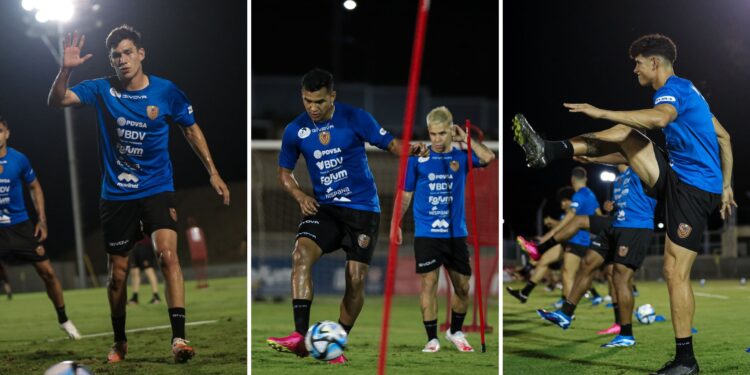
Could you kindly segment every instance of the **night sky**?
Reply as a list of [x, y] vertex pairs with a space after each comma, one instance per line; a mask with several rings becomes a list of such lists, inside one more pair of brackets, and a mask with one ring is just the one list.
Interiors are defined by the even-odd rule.
[[[618, 2], [584, 1], [564, 2], [512, 1], [504, 3], [504, 65], [503, 154], [505, 235], [521, 233], [533, 234], [535, 212], [543, 198], [549, 198], [546, 214], [559, 214], [553, 193], [562, 185], [568, 184], [573, 162], [559, 161], [543, 170], [530, 170], [525, 167], [523, 152], [513, 142], [509, 124], [514, 113], [524, 113], [534, 128], [548, 139], [565, 139], [582, 133], [600, 130], [613, 126], [610, 122], [593, 120], [581, 114], [572, 114], [562, 107], [562, 102], [586, 102], [601, 108], [619, 110], [650, 108], [653, 89], [639, 86], [633, 72], [634, 64], [627, 54], [631, 42], [643, 34], [660, 33], [670, 36], [677, 45], [676, 74], [692, 81], [705, 97], [715, 115], [731, 135], [734, 154], [735, 197], [740, 207], [739, 223], [747, 223], [750, 219], [744, 207], [749, 207], [750, 174], [744, 173], [744, 162], [750, 155], [750, 149], [744, 146], [748, 133], [745, 101], [750, 84], [750, 25], [747, 21], [750, 6], [748, 2], [664, 1]], [[602, 202], [606, 188], [598, 176], [603, 167], [589, 166], [589, 184]], [[648, 134], [664, 148], [664, 141], [660, 130]], [[709, 229], [716, 229], [722, 225], [717, 213], [710, 222]]]
[[[108, 62], [104, 39], [111, 29], [126, 22], [141, 32], [147, 56], [143, 63], [145, 72], [169, 79], [185, 92], [195, 108], [196, 120], [204, 132], [219, 171], [227, 182], [247, 180], [246, 144], [247, 74], [246, 5], [241, 1], [210, 2], [198, 0], [120, 1], [100, 1], [101, 7], [96, 18], [101, 20], [101, 28], [86, 26], [94, 21], [73, 21], [66, 29], [86, 30], [87, 39], [83, 53], [93, 53], [94, 57], [72, 73], [71, 86], [83, 80], [114, 74]], [[42, 40], [25, 36], [29, 27], [22, 19], [27, 15], [18, 1], [0, 1], [0, 112], [9, 122], [11, 129], [9, 145], [28, 155], [45, 192], [50, 233], [47, 246], [53, 258], [73, 256], [62, 253], [73, 248], [73, 229], [63, 111], [46, 107], [46, 97], [59, 67]], [[98, 210], [100, 179], [94, 111], [90, 109], [74, 110], [74, 116], [84, 218], [84, 235], [99, 227]], [[178, 129], [173, 129], [169, 140], [177, 191], [190, 187], [208, 185], [208, 174]]]

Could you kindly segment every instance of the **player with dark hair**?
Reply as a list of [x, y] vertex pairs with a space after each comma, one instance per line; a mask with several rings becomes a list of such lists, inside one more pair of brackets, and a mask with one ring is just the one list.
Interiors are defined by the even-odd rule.
[[145, 237], [136, 243], [130, 255], [130, 275], [132, 287], [132, 295], [127, 304], [139, 304], [139, 291], [141, 283], [141, 272], [146, 275], [151, 287], [152, 297], [148, 304], [159, 304], [161, 301], [158, 291], [158, 280], [154, 268], [157, 264], [151, 238], [148, 236], [143, 236]]
[[142, 65], [146, 52], [141, 43], [141, 35], [130, 26], [123, 25], [112, 30], [106, 39], [109, 61], [117, 75], [82, 82], [68, 90], [68, 83], [72, 70], [89, 60], [93, 55], [80, 56], [86, 37], [75, 34], [67, 36], [60, 70], [49, 93], [48, 106], [57, 107], [88, 105], [96, 109], [99, 132], [99, 152], [102, 158], [103, 173], [100, 206], [100, 214], [109, 265], [108, 292], [115, 343], [108, 355], [108, 362], [118, 362], [124, 359], [127, 352], [127, 338], [125, 332], [127, 296], [128, 254], [144, 232], [152, 238], [165, 280], [167, 304], [172, 331], [171, 346], [175, 362], [185, 362], [194, 356], [194, 351], [185, 338], [185, 298], [183, 277], [177, 254], [177, 213], [175, 208], [172, 166], [168, 150], [168, 137], [171, 124], [177, 124], [208, 172], [210, 184], [226, 205], [230, 202], [229, 192], [215, 165], [204, 136], [194, 117], [193, 108], [185, 94], [171, 81], [145, 73]]
[[[690, 81], [675, 75], [673, 66], [676, 56], [676, 47], [670, 38], [655, 33], [638, 38], [630, 47], [630, 56], [635, 62], [634, 72], [640, 84], [654, 89], [653, 108], [629, 111], [604, 110], [587, 104], [564, 104], [570, 111], [617, 123], [614, 127], [595, 133], [589, 133], [563, 141], [552, 142], [544, 140], [536, 134], [522, 115], [517, 115], [514, 121], [516, 139], [526, 153], [527, 162], [530, 167], [543, 167], [556, 159], [588, 156], [599, 162], [616, 163], [628, 163], [640, 177], [649, 196], [665, 201], [667, 234], [665, 242], [664, 275], [668, 286], [676, 346], [675, 358], [667, 363], [655, 374], [694, 374], [700, 371], [693, 352], [691, 329], [695, 306], [689, 276], [693, 264], [701, 245], [701, 236], [707, 226], [708, 216], [719, 207], [722, 219], [729, 216], [736, 205], [731, 184], [733, 160], [729, 135], [709, 109], [708, 103]], [[651, 129], [664, 129], [668, 153], [667, 156], [640, 131]]]
[[[340, 305], [339, 322], [347, 332], [351, 330], [364, 304], [364, 284], [377, 240], [380, 215], [380, 206], [374, 179], [370, 170], [365, 152], [365, 142], [397, 155], [401, 153], [401, 142], [390, 134], [366, 111], [335, 101], [336, 97], [332, 74], [322, 69], [314, 69], [303, 76], [301, 87], [301, 97], [305, 110], [285, 128], [279, 159], [279, 180], [283, 190], [297, 201], [304, 217], [298, 227], [292, 258], [292, 304], [296, 331], [285, 337], [269, 337], [266, 342], [277, 351], [293, 353], [303, 357], [309, 355], [304, 344], [304, 336], [309, 326], [310, 311], [313, 297], [311, 269], [322, 255], [341, 249], [346, 252], [346, 290]], [[301, 154], [304, 158], [313, 186], [313, 197], [300, 188], [292, 172]], [[426, 146], [420, 144], [411, 146], [410, 154], [427, 154]], [[341, 355], [329, 363], [346, 363], [347, 359]]]
[[[48, 233], [46, 218], [45, 201], [42, 187], [28, 159], [24, 154], [9, 146], [10, 131], [7, 120], [0, 115], [0, 260], [11, 263], [31, 263], [44, 283], [47, 293], [56, 311], [60, 327], [71, 339], [80, 339], [80, 334], [72, 322], [67, 318], [62, 287], [51, 264], [47, 250], [42, 243], [46, 240]], [[37, 215], [37, 223], [33, 224], [27, 212], [23, 191], [24, 184], [28, 187], [30, 196]], [[12, 298], [7, 278], [4, 277], [8, 299]]]

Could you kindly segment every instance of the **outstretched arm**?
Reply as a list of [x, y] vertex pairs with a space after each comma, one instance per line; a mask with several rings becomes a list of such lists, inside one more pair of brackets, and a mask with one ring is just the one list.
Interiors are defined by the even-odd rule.
[[390, 230], [390, 235], [391, 241], [395, 241], [396, 244], [401, 245], [402, 243], [402, 234], [401, 225], [403, 217], [408, 209], [413, 196], [413, 192], [401, 191], [402, 196], [401, 207], [394, 207]]
[[47, 237], [47, 228], [44, 196], [41, 185], [37, 178], [28, 185], [31, 198], [38, 217], [38, 221], [35, 227], [35, 235], [38, 239], [39, 242], [43, 242]]
[[614, 111], [601, 109], [585, 103], [564, 103], [564, 106], [574, 113], [583, 113], [595, 119], [602, 119], [626, 125], [636, 129], [653, 129], [664, 128], [677, 117], [677, 112], [674, 106], [670, 104], [659, 104], [652, 108], [639, 110], [625, 111]]
[[71, 36], [69, 33], [63, 43], [64, 48], [60, 70], [53, 83], [47, 99], [48, 106], [55, 107], [65, 107], [80, 104], [81, 102], [78, 96], [72, 91], [67, 88], [72, 69], [84, 63], [92, 57], [92, 54], [88, 54], [82, 57], [80, 55], [82, 49], [85, 41], [85, 35], [81, 35], [79, 40], [77, 31]]
[[[416, 155], [422, 156], [426, 156], [429, 154], [429, 150], [427, 148], [425, 144], [421, 143], [411, 144], [409, 150], [409, 156]], [[388, 146], [388, 151], [397, 156], [401, 155], [402, 142], [400, 139], [394, 138]]]
[[737, 204], [734, 199], [733, 194], [733, 190], [731, 185], [732, 179], [733, 159], [733, 155], [731, 147], [731, 142], [729, 134], [716, 118], [712, 116], [712, 120], [720, 149], [721, 167], [722, 169], [723, 183], [722, 202], [720, 212], [722, 219], [724, 219], [730, 216], [732, 212], [732, 206], [737, 207]]
[[611, 153], [606, 155], [598, 156], [574, 156], [573, 159], [578, 162], [583, 164], [587, 164], [594, 163], [599, 164], [610, 165], [615, 166], [619, 164], [628, 164], [628, 160], [621, 153], [617, 152], [618, 153]]
[[217, 193], [219, 195], [223, 197], [223, 202], [226, 206], [230, 204], [230, 193], [225, 183], [220, 176], [218, 171], [215, 166], [206, 141], [204, 136], [197, 123], [187, 127], [181, 127], [183, 133], [191, 147], [201, 160], [210, 175], [210, 183]]
[[542, 236], [543, 237], [539, 240], [539, 244], [547, 241], [574, 219], [576, 215], [576, 210], [571, 208], [567, 210], [565, 215], [562, 220], [559, 221], [556, 226], [555, 226]]

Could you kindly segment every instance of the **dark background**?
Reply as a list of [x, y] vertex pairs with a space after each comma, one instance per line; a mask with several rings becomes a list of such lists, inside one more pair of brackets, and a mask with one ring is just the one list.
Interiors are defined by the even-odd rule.
[[[247, 36], [246, 4], [241, 1], [162, 0], [158, 1], [135, 0], [121, 1], [95, 1], [102, 6], [92, 20], [73, 20], [65, 30], [85, 30], [87, 38], [83, 53], [94, 53], [93, 58], [73, 72], [71, 86], [83, 80], [114, 74], [108, 62], [104, 40], [111, 29], [126, 22], [141, 32], [146, 54], [143, 64], [145, 72], [171, 80], [187, 94], [194, 107], [196, 119], [205, 134], [218, 169], [227, 182], [245, 181], [247, 177], [246, 143], [247, 83]], [[28, 156], [45, 191], [49, 229], [48, 250], [53, 258], [73, 258], [73, 230], [70, 188], [63, 110], [46, 107], [47, 94], [59, 68], [48, 49], [40, 39], [27, 37], [28, 24], [24, 22], [27, 12], [22, 9], [20, 1], [0, 1], [0, 112], [9, 122], [12, 134], [8, 144]], [[85, 235], [99, 228], [98, 209], [100, 184], [95, 117], [94, 110], [86, 108], [74, 110], [75, 131]], [[178, 198], [180, 189], [208, 185], [208, 176], [198, 157], [193, 152], [179, 130], [173, 129], [170, 136], [170, 149]], [[102, 22], [100, 27], [91, 26], [96, 18]], [[31, 201], [27, 198], [27, 205], [33, 212]]]
[[[731, 135], [734, 154], [734, 190], [739, 209], [738, 223], [748, 223], [750, 216], [743, 208], [749, 206], [750, 175], [746, 174], [744, 161], [750, 157], [750, 149], [744, 147], [748, 133], [746, 99], [750, 86], [750, 27], [746, 17], [750, 10], [750, 3], [729, 1], [658, 1], [618, 2], [584, 1], [566, 2], [513, 1], [504, 3], [504, 47], [503, 72], [504, 76], [503, 153], [505, 234], [533, 234], [535, 230], [535, 213], [543, 198], [548, 198], [545, 214], [559, 214], [559, 209], [554, 194], [558, 188], [569, 183], [570, 170], [576, 165], [571, 161], [558, 161], [543, 170], [526, 169], [522, 150], [513, 142], [510, 121], [514, 113], [524, 113], [534, 128], [547, 139], [566, 139], [582, 133], [601, 130], [613, 126], [610, 122], [593, 120], [582, 114], [572, 114], [562, 107], [562, 102], [586, 102], [601, 108], [619, 110], [651, 108], [653, 89], [640, 87], [633, 72], [634, 64], [627, 54], [630, 43], [644, 34], [661, 33], [671, 37], [677, 46], [676, 74], [692, 81], [705, 97], [715, 115]], [[589, 173], [589, 185], [602, 202], [605, 196], [605, 184], [598, 179], [603, 166], [587, 166]], [[660, 131], [651, 131], [648, 135], [664, 148], [664, 141]], [[709, 229], [715, 229], [723, 225], [717, 214], [710, 220]]]

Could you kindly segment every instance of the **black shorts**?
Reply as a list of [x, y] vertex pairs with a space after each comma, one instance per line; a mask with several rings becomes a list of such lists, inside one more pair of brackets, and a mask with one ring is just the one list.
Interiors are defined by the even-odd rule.
[[420, 237], [415, 237], [414, 246], [417, 273], [426, 273], [437, 269], [443, 264], [447, 270], [455, 271], [463, 275], [471, 276], [471, 271], [468, 248], [466, 244], [466, 237], [442, 238]]
[[174, 202], [174, 192], [163, 192], [158, 194], [140, 199], [119, 201], [101, 199], [99, 209], [106, 250], [109, 254], [125, 256], [143, 236], [144, 232], [150, 234], [159, 229], [166, 229], [177, 230], [177, 214]]
[[557, 261], [548, 265], [549, 270], [558, 271], [562, 268], [563, 262], [561, 261]]
[[708, 192], [682, 182], [670, 166], [664, 153], [652, 143], [659, 170], [659, 175], [656, 183], [653, 187], [649, 187], [644, 183], [644, 192], [652, 198], [665, 201], [667, 235], [672, 242], [687, 249], [698, 252], [702, 248], [701, 237], [707, 226], [708, 216], [718, 208], [721, 202], [721, 195]]
[[133, 268], [137, 267], [141, 270], [148, 268], [156, 267], [156, 262], [155, 253], [152, 245], [143, 241], [139, 241], [134, 247], [130, 255], [130, 267]]
[[33, 262], [34, 263], [43, 261], [49, 259], [44, 247], [37, 239], [34, 235], [34, 225], [29, 219], [21, 223], [0, 228], [0, 260], [6, 261], [10, 264], [16, 264]]
[[639, 228], [622, 228], [613, 226], [614, 218], [595, 215], [590, 215], [589, 219], [591, 231], [597, 230], [602, 242], [602, 247], [592, 247], [593, 250], [603, 257], [606, 263], [615, 263], [622, 264], [634, 270], [636, 270], [641, 267], [645, 258], [647, 250], [650, 244], [653, 232], [651, 229]]
[[565, 246], [565, 251], [566, 251], [571, 254], [575, 255], [581, 258], [583, 258], [589, 248], [590, 247], [578, 244], [568, 243]]
[[372, 259], [378, 236], [380, 213], [329, 205], [320, 205], [316, 214], [304, 217], [298, 228], [296, 238], [305, 237], [311, 239], [322, 249], [323, 253], [329, 253], [342, 248], [346, 253], [346, 259], [361, 262], [369, 265]]

